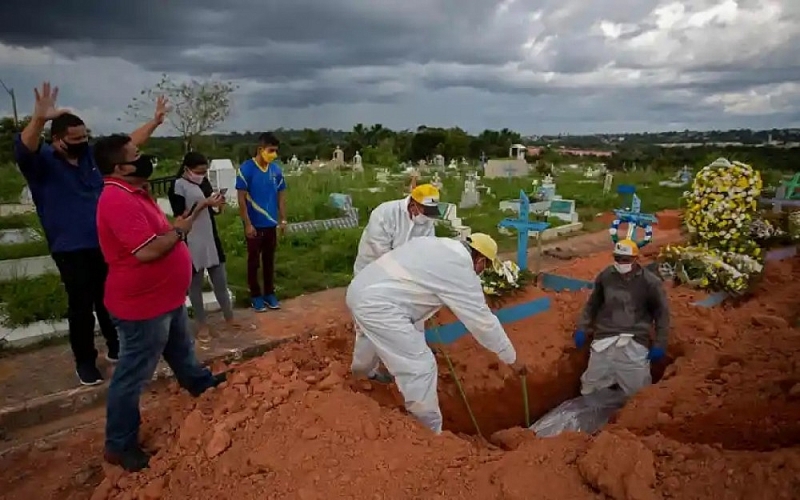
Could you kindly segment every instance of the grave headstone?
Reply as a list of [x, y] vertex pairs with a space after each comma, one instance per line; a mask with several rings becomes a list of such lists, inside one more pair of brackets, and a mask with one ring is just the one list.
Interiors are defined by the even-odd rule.
[[467, 174], [464, 184], [464, 188], [461, 196], [461, 200], [458, 207], [464, 209], [474, 207], [480, 204], [480, 196], [477, 190], [476, 173], [472, 172]]
[[611, 191], [613, 180], [613, 174], [607, 172], [604, 178], [603, 190], [603, 194], [609, 194]]
[[443, 186], [443, 184], [440, 177], [438, 172], [436, 172], [431, 182], [431, 184], [437, 188], [437, 189], [441, 190]]
[[[527, 250], [529, 234], [531, 231], [535, 232], [540, 236], [542, 231], [548, 228], [550, 224], [542, 221], [532, 221], [529, 219], [530, 207], [530, 202], [524, 191], [520, 189], [519, 210], [518, 219], [508, 218], [503, 219], [497, 227], [517, 230], [518, 235], [517, 263], [521, 271], [527, 269]], [[541, 256], [541, 238], [537, 237], [537, 244], [539, 252], [539, 256]], [[539, 272], [536, 268], [534, 272]], [[537, 267], [539, 260], [537, 258]]]
[[612, 223], [609, 231], [614, 242], [618, 237], [618, 229], [622, 223], [627, 224], [627, 232], [625, 238], [634, 240], [637, 228], [643, 228], [645, 233], [645, 238], [640, 241], [636, 241], [637, 245], [641, 248], [649, 243], [652, 237], [652, 225], [657, 223], [658, 221], [655, 215], [641, 212], [641, 200], [636, 194], [635, 186], [625, 184], [618, 186], [617, 190], [620, 195], [631, 195], [631, 204], [629, 208], [614, 209], [614, 213], [617, 217]]
[[555, 199], [550, 201], [550, 205], [547, 213], [548, 217], [553, 217], [568, 223], [574, 223], [579, 221], [579, 216], [576, 210], [576, 204], [575, 200], [561, 199]]
[[329, 198], [329, 203], [333, 206], [343, 211], [344, 215], [341, 217], [329, 219], [298, 222], [288, 224], [285, 230], [289, 233], [300, 232], [311, 232], [328, 230], [333, 229], [345, 229], [358, 227], [359, 217], [357, 208], [353, 207], [350, 195], [339, 193], [332, 193]]
[[528, 175], [530, 170], [528, 163], [523, 159], [491, 159], [486, 163], [484, 172], [485, 178], [501, 178], [524, 177]]
[[552, 176], [548, 173], [543, 180], [541, 186], [537, 189], [538, 198], [543, 201], [550, 201], [556, 198], [556, 184], [554, 181]]
[[463, 223], [461, 218], [457, 217], [457, 209], [455, 204], [442, 202], [439, 205], [440, 218], [436, 220], [448, 224], [454, 232], [458, 235], [459, 239], [463, 240], [471, 234], [471, 228]]
[[356, 152], [353, 158], [353, 170], [363, 172], [362, 158], [358, 150]]
[[679, 177], [680, 182], [684, 184], [684, 185], [690, 183], [692, 179], [691, 172], [688, 166], [684, 165], [684, 166], [681, 170]]
[[294, 168], [299, 167], [300, 163], [300, 162], [296, 155], [292, 155], [292, 156], [289, 162], [289, 165]]
[[343, 166], [345, 162], [344, 159], [344, 153], [342, 149], [337, 145], [333, 153], [331, 162], [332, 166], [337, 167]]
[[238, 201], [235, 186], [237, 173], [232, 161], [228, 159], [214, 159], [209, 166], [208, 175], [209, 180], [213, 188], [218, 191], [227, 190], [225, 196], [227, 204], [231, 206], [238, 206]]
[[443, 155], [439, 154], [438, 154], [434, 156], [434, 158], [433, 162], [435, 166], [440, 167], [444, 167], [445, 163], [445, 159]]
[[448, 166], [448, 169], [451, 170], [458, 170], [458, 166], [455, 159], [451, 159], [451, 161]]

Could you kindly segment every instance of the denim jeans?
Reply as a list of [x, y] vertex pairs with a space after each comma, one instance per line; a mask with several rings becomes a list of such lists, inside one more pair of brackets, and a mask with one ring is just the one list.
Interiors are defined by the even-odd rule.
[[162, 355], [175, 375], [181, 387], [196, 395], [213, 385], [213, 377], [210, 371], [201, 365], [194, 352], [194, 340], [188, 329], [188, 319], [186, 307], [182, 306], [165, 314], [149, 320], [133, 321], [114, 319], [120, 341], [120, 357], [113, 374], [108, 391], [106, 431], [106, 450], [113, 453], [121, 453], [137, 444], [140, 422], [139, 399], [144, 386], [151, 381], [159, 360]]

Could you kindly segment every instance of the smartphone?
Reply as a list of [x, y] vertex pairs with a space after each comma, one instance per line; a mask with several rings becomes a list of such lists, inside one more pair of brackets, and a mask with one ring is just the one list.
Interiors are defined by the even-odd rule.
[[223, 188], [221, 189], [220, 189], [219, 193], [221, 196], [225, 196], [228, 191], [228, 188]]

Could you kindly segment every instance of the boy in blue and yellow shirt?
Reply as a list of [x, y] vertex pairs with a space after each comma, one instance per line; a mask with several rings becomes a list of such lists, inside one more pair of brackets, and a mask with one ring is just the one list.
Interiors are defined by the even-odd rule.
[[[237, 191], [240, 216], [243, 220], [247, 242], [247, 273], [253, 309], [258, 312], [280, 308], [274, 289], [274, 263], [277, 244], [278, 230], [284, 231], [286, 224], [285, 180], [281, 169], [277, 162], [279, 141], [272, 133], [262, 133], [259, 138], [259, 144], [255, 157], [244, 162], [239, 168], [235, 186]], [[259, 265], [262, 269], [263, 277], [263, 295], [258, 276]]]

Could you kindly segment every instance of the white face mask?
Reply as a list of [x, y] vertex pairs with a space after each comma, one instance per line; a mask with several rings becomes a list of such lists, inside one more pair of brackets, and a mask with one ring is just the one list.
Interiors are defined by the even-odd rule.
[[427, 223], [429, 219], [428, 217], [423, 214], [417, 214], [412, 216], [412, 220], [414, 224], [419, 225], [423, 225]]
[[205, 177], [205, 175], [193, 173], [194, 172], [189, 171], [188, 174], [188, 179], [192, 182], [196, 184], [201, 184]]
[[631, 263], [624, 264], [618, 263], [614, 263], [614, 266], [617, 271], [621, 274], [626, 274], [632, 271], [633, 264]]

